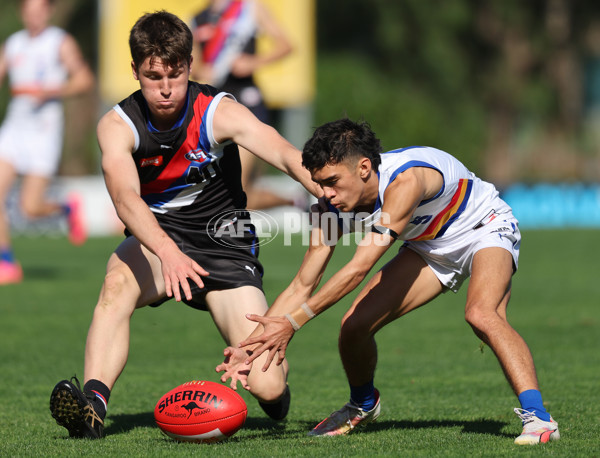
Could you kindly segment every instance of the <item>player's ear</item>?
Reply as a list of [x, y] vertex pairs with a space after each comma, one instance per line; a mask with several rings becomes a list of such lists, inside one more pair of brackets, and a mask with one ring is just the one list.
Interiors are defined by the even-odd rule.
[[370, 174], [372, 169], [372, 165], [370, 160], [366, 157], [362, 157], [358, 162], [358, 164], [359, 174], [362, 179], [367, 179]]
[[139, 80], [139, 78], [137, 68], [134, 61], [132, 59], [131, 64], [131, 65], [133, 76], [135, 80]]

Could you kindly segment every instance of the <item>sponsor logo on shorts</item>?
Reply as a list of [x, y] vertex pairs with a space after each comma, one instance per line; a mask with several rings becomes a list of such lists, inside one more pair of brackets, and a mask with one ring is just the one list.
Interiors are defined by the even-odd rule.
[[513, 230], [511, 228], [507, 227], [500, 227], [491, 231], [492, 233], [507, 232], [513, 232]]
[[495, 219], [498, 215], [494, 209], [492, 209], [489, 213], [472, 228], [474, 229], [478, 229], [488, 224]]
[[143, 158], [140, 162], [140, 166], [142, 167], [155, 166], [161, 166], [163, 163], [163, 157], [161, 154], [160, 156], [156, 156], [147, 158]]

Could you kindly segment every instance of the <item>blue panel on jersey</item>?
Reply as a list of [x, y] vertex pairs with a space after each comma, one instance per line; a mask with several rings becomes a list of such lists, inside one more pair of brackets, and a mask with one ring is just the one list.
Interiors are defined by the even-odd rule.
[[[434, 200], [442, 194], [445, 188], [445, 178], [441, 171], [436, 167], [426, 162], [422, 161], [409, 161], [394, 171], [390, 178], [388, 185], [401, 173], [413, 167], [425, 167], [433, 169], [437, 171], [441, 174], [443, 179], [443, 183], [440, 190], [436, 195], [429, 199], [423, 201], [418, 205], [420, 206], [424, 205]], [[409, 147], [402, 150], [396, 150], [396, 152], [400, 152], [412, 148], [418, 148], [416, 147]]]

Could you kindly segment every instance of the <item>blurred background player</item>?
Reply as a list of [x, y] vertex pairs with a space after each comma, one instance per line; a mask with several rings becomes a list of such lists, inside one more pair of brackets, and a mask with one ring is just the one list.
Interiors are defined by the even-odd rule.
[[[292, 52], [292, 45], [281, 27], [262, 3], [250, 0], [211, 0], [206, 8], [194, 17], [191, 24], [195, 43], [194, 60], [192, 70], [192, 79], [212, 85], [235, 96], [238, 101], [250, 109], [254, 115], [263, 122], [269, 124], [269, 110], [265, 104], [260, 90], [255, 83], [253, 75], [260, 68], [284, 58]], [[242, 183], [248, 199], [247, 209], [265, 209], [285, 205], [295, 205], [302, 208], [306, 207], [306, 196], [303, 194], [295, 198], [289, 198], [266, 189], [257, 188], [254, 183], [260, 173], [256, 156], [240, 147], [240, 156], [242, 163]], [[256, 53], [256, 39], [259, 34], [266, 36], [272, 43], [271, 51], [264, 53]]]
[[11, 97], [6, 116], [0, 129], [0, 284], [19, 283], [23, 276], [21, 265], [16, 261], [11, 248], [9, 223], [5, 204], [17, 175], [22, 175], [20, 202], [21, 212], [30, 219], [62, 214], [68, 219], [70, 241], [76, 245], [85, 242], [86, 234], [80, 215], [80, 204], [76, 195], [70, 195], [65, 204], [47, 200], [46, 193], [50, 180], [57, 170], [61, 155], [63, 139], [63, 113], [62, 98], [81, 94], [90, 91], [94, 85], [94, 76], [83, 58], [79, 47], [74, 38], [64, 30], [49, 24], [54, 5], [53, 0], [21, 0], [20, 13], [24, 28], [9, 37], [0, 51], [0, 87], [8, 74], [10, 83]]

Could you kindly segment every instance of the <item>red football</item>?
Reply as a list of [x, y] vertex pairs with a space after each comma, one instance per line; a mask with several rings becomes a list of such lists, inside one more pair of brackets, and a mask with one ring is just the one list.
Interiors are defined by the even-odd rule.
[[167, 435], [175, 440], [207, 443], [219, 441], [231, 436], [243, 426], [247, 415], [247, 407], [242, 397], [229, 387], [210, 381], [191, 381], [174, 388], [161, 397], [156, 406], [154, 412], [155, 421], [160, 429]]

